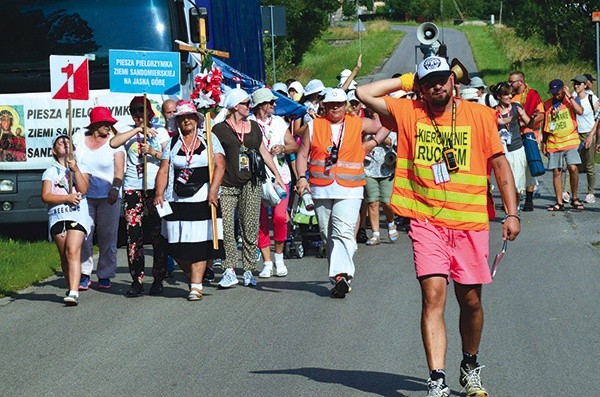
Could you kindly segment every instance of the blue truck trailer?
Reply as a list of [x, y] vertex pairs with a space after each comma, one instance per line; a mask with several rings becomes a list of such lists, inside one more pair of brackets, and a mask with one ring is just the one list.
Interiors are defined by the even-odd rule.
[[[226, 63], [259, 81], [265, 81], [264, 57], [262, 43], [260, 0], [55, 0], [4, 0], [0, 35], [3, 43], [0, 70], [0, 224], [39, 222], [47, 220], [47, 210], [41, 199], [41, 174], [52, 163], [51, 144], [53, 137], [68, 132], [68, 109], [66, 101], [53, 100], [50, 95], [49, 55], [73, 55], [86, 56], [89, 64], [90, 98], [86, 101], [74, 101], [71, 110], [73, 133], [80, 131], [89, 123], [89, 110], [98, 105], [109, 107], [120, 122], [130, 122], [128, 105], [132, 95], [109, 92], [108, 49], [180, 52], [181, 97], [187, 98], [192, 89], [193, 78], [198, 72], [199, 66], [187, 52], [180, 51], [176, 40], [193, 45], [199, 44], [198, 19], [205, 18], [207, 30], [207, 48], [228, 52], [230, 56]], [[157, 114], [165, 97], [148, 95]]]

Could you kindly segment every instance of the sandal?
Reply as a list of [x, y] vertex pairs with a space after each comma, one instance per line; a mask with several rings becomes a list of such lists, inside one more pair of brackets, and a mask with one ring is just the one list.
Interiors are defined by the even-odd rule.
[[188, 301], [194, 301], [201, 300], [202, 298], [203, 292], [204, 291], [196, 288], [191, 288], [191, 289], [188, 296]]
[[573, 198], [571, 201], [571, 204], [576, 211], [580, 211], [584, 210], [584, 207], [582, 202], [577, 198]]
[[564, 206], [565, 205], [556, 203], [552, 206], [548, 207], [547, 210], [551, 212], [560, 211], [564, 211]]

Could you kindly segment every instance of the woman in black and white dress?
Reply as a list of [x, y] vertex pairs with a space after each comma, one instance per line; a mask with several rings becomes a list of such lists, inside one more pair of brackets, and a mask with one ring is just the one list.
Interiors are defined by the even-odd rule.
[[214, 166], [213, 184], [209, 184], [208, 155], [207, 144], [201, 133], [199, 126], [202, 117], [191, 102], [180, 102], [173, 117], [177, 125], [178, 133], [165, 148], [156, 180], [156, 193], [154, 204], [164, 208], [164, 201], [168, 202], [173, 212], [163, 217], [162, 233], [168, 242], [168, 252], [177, 262], [185, 273], [189, 274], [190, 288], [188, 300], [193, 301], [202, 299], [203, 288], [202, 281], [208, 259], [224, 258], [222, 221], [220, 210], [217, 206], [217, 223], [218, 249], [214, 251], [212, 241], [213, 237], [210, 204], [218, 206], [218, 193], [225, 170], [225, 161], [223, 148], [216, 136], [212, 135]]

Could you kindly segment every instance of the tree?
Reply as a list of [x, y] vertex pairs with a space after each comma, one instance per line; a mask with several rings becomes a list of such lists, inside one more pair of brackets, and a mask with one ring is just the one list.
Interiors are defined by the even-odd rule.
[[550, 0], [505, 0], [506, 10], [503, 22], [514, 28], [519, 36], [526, 37], [539, 36], [548, 44], [557, 46], [559, 61], [565, 61], [571, 59], [578, 59], [586, 61], [591, 61], [595, 59], [595, 38], [593, 25], [591, 21], [591, 12], [600, 9], [600, 2], [596, 0], [584, 0], [576, 2], [558, 2]]
[[287, 37], [282, 40], [275, 39], [276, 49], [276, 54], [280, 54], [279, 47], [283, 45], [290, 48], [291, 55], [288, 61], [294, 63], [299, 63], [303, 55], [315, 38], [320, 36], [329, 26], [329, 15], [336, 11], [340, 5], [339, 0], [313, 0], [309, 1], [287, 0], [262, 0], [261, 5], [282, 5], [286, 7]]
[[374, 0], [359, 0], [358, 3], [361, 6], [363, 6], [367, 8], [367, 10], [372, 11], [374, 11]]
[[346, 18], [350, 18], [356, 15], [357, 11], [356, 8], [356, 4], [354, 0], [343, 0], [342, 7], [342, 15]]

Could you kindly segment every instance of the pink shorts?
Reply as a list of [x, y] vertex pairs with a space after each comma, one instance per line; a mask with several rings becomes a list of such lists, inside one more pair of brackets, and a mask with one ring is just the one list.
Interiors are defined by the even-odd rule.
[[492, 280], [488, 265], [489, 245], [489, 230], [475, 231], [458, 230], [434, 225], [426, 221], [412, 220], [409, 235], [413, 244], [415, 270], [417, 278], [432, 275], [450, 276], [455, 282], [466, 285], [489, 284]]

